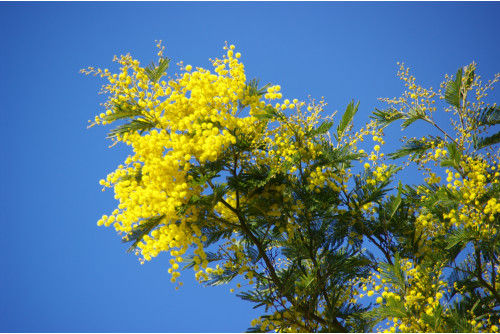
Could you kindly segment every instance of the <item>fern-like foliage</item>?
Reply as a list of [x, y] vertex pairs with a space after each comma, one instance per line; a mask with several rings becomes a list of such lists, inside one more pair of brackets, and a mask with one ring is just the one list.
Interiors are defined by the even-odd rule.
[[352, 124], [353, 119], [356, 114], [358, 110], [359, 104], [359, 100], [355, 105], [354, 101], [351, 101], [348, 105], [345, 111], [342, 116], [340, 121], [336, 129], [336, 133], [334, 135], [337, 141], [341, 139]]
[[499, 143], [500, 143], [500, 131], [493, 135], [482, 138], [479, 138], [476, 136], [473, 137], [473, 143], [475, 150], [479, 150], [483, 148], [495, 145]]
[[127, 252], [131, 252], [135, 250], [139, 242], [141, 242], [143, 238], [147, 235], [161, 223], [165, 215], [160, 215], [158, 216], [149, 218], [140, 222], [127, 236], [123, 238], [123, 242], [133, 242], [133, 244], [128, 248]]
[[383, 129], [395, 121], [400, 119], [404, 119], [405, 117], [404, 113], [403, 113], [398, 110], [394, 108], [390, 108], [386, 110], [381, 110], [377, 109], [373, 112], [370, 118], [375, 120], [378, 126]]
[[389, 157], [394, 160], [402, 157], [409, 156], [411, 160], [416, 160], [421, 158], [427, 151], [433, 147], [432, 142], [441, 142], [443, 138], [437, 137], [431, 137], [425, 140], [421, 139], [410, 139], [399, 149], [396, 152], [389, 154]]
[[460, 108], [460, 104], [462, 99], [462, 95], [461, 90], [463, 70], [459, 69], [456, 74], [455, 76], [455, 80], [448, 83], [445, 90], [445, 101], [457, 109]]
[[158, 64], [152, 63], [145, 68], [145, 72], [149, 80], [154, 83], [158, 82], [166, 73], [166, 72], [169, 67], [170, 60], [169, 58], [161, 57], [159, 60]]

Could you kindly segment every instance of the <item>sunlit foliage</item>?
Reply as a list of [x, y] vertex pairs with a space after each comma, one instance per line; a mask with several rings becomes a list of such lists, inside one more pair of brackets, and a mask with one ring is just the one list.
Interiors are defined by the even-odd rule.
[[[259, 80], [247, 78], [241, 57], [233, 45], [224, 47], [224, 57], [212, 61], [212, 70], [180, 64], [178, 75], [167, 77], [170, 60], [163, 55], [164, 49], [159, 43], [158, 61], [145, 67], [129, 55], [114, 58], [120, 67], [118, 73], [92, 68], [81, 71], [107, 79], [102, 91], [108, 95], [104, 111], [90, 125], [118, 124], [109, 134], [112, 141], [130, 146], [133, 152], [101, 184], [105, 188], [113, 188], [119, 205], [111, 214], [102, 216], [97, 225], [113, 226], [144, 263], [164, 252], [169, 254], [171, 281], [180, 286], [182, 269], [192, 268], [198, 282], [208, 285], [227, 284], [241, 298], [262, 307], [262, 316], [251, 321], [249, 331], [307, 332], [386, 331], [393, 332], [498, 331], [500, 307], [499, 250], [500, 199], [499, 150], [500, 133], [489, 134], [500, 121], [500, 108], [483, 102], [498, 77], [483, 85], [473, 63], [445, 81], [438, 92], [418, 86], [403, 64], [398, 73], [408, 89], [400, 98], [384, 99], [390, 107], [373, 112], [372, 120], [356, 131], [351, 124], [360, 104], [351, 101], [340, 116], [328, 111], [324, 100], [304, 102], [282, 96], [280, 85], [259, 85]], [[402, 148], [386, 156], [381, 150], [385, 142], [384, 129], [398, 119], [404, 129], [414, 123], [425, 122], [437, 130], [418, 138], [405, 138]], [[397, 171], [413, 164], [423, 173], [423, 184], [395, 180]], [[437, 124], [435, 114], [450, 112], [451, 124]], [[438, 110], [439, 98], [447, 104]], [[391, 157], [397, 164], [387, 163]]]

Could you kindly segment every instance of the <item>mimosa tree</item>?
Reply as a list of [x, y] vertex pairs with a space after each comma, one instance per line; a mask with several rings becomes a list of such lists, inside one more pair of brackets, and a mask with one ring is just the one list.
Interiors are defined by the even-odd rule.
[[[159, 44], [158, 61], [145, 67], [129, 55], [114, 58], [120, 65], [119, 73], [90, 68], [83, 73], [98, 75], [108, 80], [102, 90], [109, 95], [103, 112], [91, 124], [119, 124], [108, 134], [112, 141], [130, 146], [132, 152], [117, 169], [101, 182], [104, 187], [113, 188], [119, 204], [113, 212], [99, 220], [98, 225], [113, 226], [131, 245], [129, 249], [146, 262], [163, 253], [170, 258], [171, 281], [180, 287], [182, 269], [192, 269], [197, 280], [206, 285], [227, 284], [241, 298], [262, 307], [262, 316], [251, 321], [250, 331], [311, 332], [384, 331], [498, 331], [500, 306], [499, 251], [500, 202], [498, 133], [492, 135], [485, 132], [500, 121], [500, 109], [483, 103], [486, 92], [499, 77], [482, 86], [473, 64], [448, 79], [437, 93], [418, 86], [403, 65], [400, 74], [409, 89], [400, 99], [387, 100], [390, 108], [374, 112], [373, 119], [358, 130], [351, 125], [360, 103], [350, 102], [341, 115], [327, 113], [325, 100], [305, 102], [283, 97], [279, 85], [260, 85], [257, 79], [248, 79], [235, 46], [225, 46], [225, 56], [212, 62], [212, 70], [182, 64], [176, 77], [166, 77], [170, 62]], [[398, 119], [404, 128], [415, 122], [429, 122], [437, 131], [419, 138], [408, 138], [401, 149], [387, 156], [380, 150], [385, 142], [384, 129]], [[398, 159], [405, 156], [419, 167], [426, 178], [421, 185], [410, 185], [402, 179], [395, 183], [396, 173], [409, 163], [389, 164], [387, 158]], [[453, 130], [449, 132], [432, 117], [438, 112], [450, 112]], [[442, 97], [450, 106], [443, 111], [435, 109], [434, 97]], [[373, 142], [373, 147], [365, 152], [362, 141]]]

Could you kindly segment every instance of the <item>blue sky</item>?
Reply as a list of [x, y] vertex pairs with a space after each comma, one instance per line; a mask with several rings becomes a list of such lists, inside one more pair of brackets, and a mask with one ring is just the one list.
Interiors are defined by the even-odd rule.
[[[190, 272], [183, 274], [184, 286], [177, 292], [169, 281], [167, 255], [141, 266], [135, 255], [124, 253], [127, 248], [111, 228], [97, 227], [96, 222], [102, 214], [108, 214], [117, 206], [111, 191], [102, 193], [98, 181], [124, 160], [129, 151], [121, 147], [107, 148], [111, 143], [105, 139], [107, 128], [86, 129], [88, 120], [101, 111], [100, 80], [79, 74], [80, 69], [88, 66], [111, 67], [113, 55], [130, 53], [145, 64], [156, 58], [155, 40], [163, 40], [169, 58], [197, 66], [210, 67], [208, 59], [222, 56], [224, 42], [235, 44], [250, 77], [259, 77], [261, 83], [281, 84], [284, 97], [301, 99], [326, 97], [331, 112], [344, 109], [352, 98], [361, 102], [356, 124], [362, 126], [374, 108], [383, 106], [376, 98], [400, 96], [404, 87], [396, 76], [398, 60], [405, 62], [422, 85], [437, 87], [446, 73], [454, 74], [458, 68], [476, 60], [480, 72], [487, 79], [500, 71], [500, 49], [498, 18], [500, 2], [424, 2], [351, 2], [254, 2], [72, 2], [64, 3], [0, 2], [0, 147], [2, 183], [0, 187], [0, 221], [2, 234], [0, 244], [0, 332], [242, 332], [259, 313], [229, 292], [229, 287], [203, 288], [196, 283]], [[395, 128], [386, 149], [396, 148], [400, 130]]]

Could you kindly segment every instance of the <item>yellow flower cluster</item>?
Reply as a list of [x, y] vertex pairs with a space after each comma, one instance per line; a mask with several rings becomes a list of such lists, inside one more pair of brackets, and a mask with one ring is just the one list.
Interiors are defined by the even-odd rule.
[[[395, 304], [401, 305], [404, 310], [405, 316], [398, 317], [394, 316], [388, 317], [388, 321], [379, 328], [379, 332], [389, 333], [402, 332], [433, 332], [435, 330], [427, 325], [423, 320], [424, 315], [432, 316], [436, 310], [440, 308], [440, 302], [447, 290], [446, 283], [440, 279], [443, 270], [440, 266], [428, 268], [422, 267], [419, 265], [415, 266], [412, 260], [401, 260], [401, 268], [403, 275], [406, 279], [407, 284], [404, 288], [398, 283], [389, 281], [382, 277], [384, 270], [380, 268], [369, 277], [362, 282], [362, 290], [366, 292], [367, 297], [372, 297], [376, 299], [376, 303], [383, 306], [387, 306]], [[361, 293], [356, 297], [363, 298], [365, 294]], [[443, 313], [448, 312], [447, 308]]]
[[452, 209], [449, 213], [445, 213], [442, 217], [457, 227], [463, 227], [475, 230], [483, 236], [493, 235], [497, 233], [497, 227], [493, 223], [500, 212], [500, 204], [496, 198], [490, 198], [485, 202], [480, 199], [487, 195], [489, 187], [496, 185], [500, 182], [500, 174], [498, 170], [500, 167], [500, 161], [497, 161], [495, 165], [491, 165], [482, 159], [468, 157], [466, 162], [462, 162], [463, 174], [447, 170], [447, 188], [454, 191], [463, 198], [462, 204], [456, 209]]
[[[252, 115], [260, 112], [266, 104], [256, 96], [249, 96], [243, 64], [239, 62], [240, 54], [234, 52], [234, 45], [226, 48], [224, 57], [213, 61], [214, 72], [201, 68], [194, 69], [189, 65], [174, 79], [151, 78], [150, 68], [141, 67], [139, 62], [128, 55], [114, 58], [121, 66], [119, 74], [113, 74], [108, 70], [95, 70], [91, 68], [83, 72], [104, 77], [109, 81], [102, 90], [110, 95], [106, 104], [107, 112], [95, 117], [94, 124], [108, 124], [121, 118], [136, 116], [134, 124], [150, 125], [145, 133], [139, 128], [117, 134], [114, 138], [117, 142], [123, 142], [132, 147], [134, 154], [126, 159], [125, 163], [99, 183], [107, 187], [114, 187], [115, 198], [119, 200], [118, 209], [109, 216], [104, 216], [97, 224], [108, 226], [112, 224], [118, 231], [127, 235], [155, 216], [160, 220], [153, 232], [149, 234], [137, 245], [144, 260], [149, 260], [163, 251], [170, 251], [172, 258], [172, 281], [178, 277], [178, 262], [190, 246], [195, 246], [196, 262], [206, 268], [206, 255], [203, 249], [201, 226], [197, 226], [198, 214], [194, 208], [179, 216], [178, 209], [189, 202], [190, 198], [202, 194], [206, 185], [192, 185], [193, 178], [188, 173], [193, 166], [215, 161], [235, 142], [240, 134], [258, 141], [258, 136], [262, 133], [266, 123], [260, 121]], [[218, 211], [231, 222], [234, 218], [234, 213], [217, 206]], [[239, 106], [242, 102], [250, 108], [249, 116], [241, 118]], [[161, 46], [159, 65], [164, 60]], [[273, 92], [279, 91], [279, 86], [268, 88]], [[279, 98], [282, 94], [274, 94], [271, 98]]]
[[[326, 104], [322, 100], [318, 105], [313, 101], [311, 105], [307, 106], [307, 111], [302, 111], [305, 103], [295, 100], [290, 104], [289, 100], [285, 100], [283, 104], [275, 104], [276, 110], [281, 111], [288, 109], [295, 112], [287, 117], [281, 116], [280, 121], [274, 129], [270, 129], [265, 139], [268, 148], [267, 153], [257, 157], [257, 163], [262, 164], [268, 164], [276, 168], [283, 169], [284, 163], [293, 161], [294, 157], [300, 156], [300, 160], [305, 163], [315, 159], [322, 153], [320, 151], [321, 145], [312, 139], [307, 137], [306, 133], [311, 130], [321, 121], [327, 121], [331, 120], [332, 116], [322, 117], [320, 115]], [[297, 169], [293, 169], [289, 172], [293, 173]]]
[[388, 103], [396, 105], [398, 108], [393, 110], [395, 111], [412, 114], [429, 115], [432, 119], [432, 112], [436, 111], [435, 102], [433, 99], [436, 95], [432, 88], [426, 89], [415, 83], [415, 77], [409, 74], [409, 68], [405, 67], [404, 63], [398, 63], [400, 66], [399, 70], [397, 74], [400, 79], [405, 82], [407, 89], [402, 97], [390, 99], [386, 98], [382, 98], [381, 100]]

